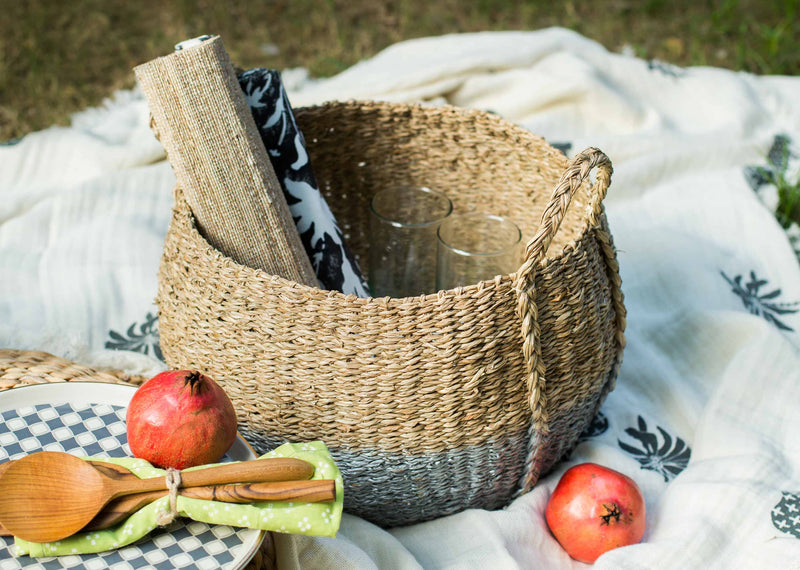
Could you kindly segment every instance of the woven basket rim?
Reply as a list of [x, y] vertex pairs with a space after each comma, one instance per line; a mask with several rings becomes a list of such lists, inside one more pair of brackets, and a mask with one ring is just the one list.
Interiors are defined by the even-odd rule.
[[[505, 282], [514, 282], [521, 267], [514, 272], [468, 285], [410, 297], [359, 297], [353, 294], [346, 295], [339, 291], [322, 289], [304, 284], [255, 268], [241, 264], [212, 246], [199, 230], [194, 215], [184, 197], [181, 188], [176, 184], [173, 192], [175, 200], [173, 211], [181, 215], [188, 215], [193, 237], [200, 240], [202, 245], [212, 251], [218, 262], [230, 265], [246, 272], [251, 272], [262, 279], [273, 280], [277, 286], [294, 287], [307, 294], [322, 295], [326, 297], [337, 297], [362, 305], [367, 305], [377, 303], [386, 306], [396, 306], [416, 302], [423, 303], [429, 300], [450, 296], [457, 296], [465, 292], [470, 293]], [[421, 103], [404, 103], [370, 100], [351, 99], [344, 101], [330, 101], [296, 108], [295, 112], [300, 114], [317, 110], [326, 110], [339, 108], [359, 108], [363, 107], [384, 108], [394, 112], [400, 110], [406, 111], [413, 110], [428, 111], [434, 109], [438, 111], [444, 110], [454, 114], [465, 120], [478, 119], [491, 122], [505, 130], [513, 130], [516, 134], [533, 142], [546, 145], [556, 153], [563, 154], [540, 136], [523, 127], [492, 113], [478, 109], [464, 108], [450, 104], [436, 105]], [[537, 264], [537, 268], [544, 267], [573, 251], [591, 228], [591, 212], [587, 211], [582, 213], [578, 230], [574, 237], [555, 248], [551, 248]], [[564, 169], [569, 161], [564, 155]], [[525, 245], [534, 239], [531, 235]]]

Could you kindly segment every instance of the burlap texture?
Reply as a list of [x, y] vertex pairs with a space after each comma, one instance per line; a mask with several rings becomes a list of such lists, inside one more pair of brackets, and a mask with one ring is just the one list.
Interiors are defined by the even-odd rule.
[[241, 264], [311, 286], [317, 286], [316, 277], [301, 242], [281, 189], [221, 39], [215, 37], [196, 46], [161, 57], [136, 67], [134, 71], [148, 101], [153, 119], [153, 127], [161, 141], [201, 233], [217, 249]]

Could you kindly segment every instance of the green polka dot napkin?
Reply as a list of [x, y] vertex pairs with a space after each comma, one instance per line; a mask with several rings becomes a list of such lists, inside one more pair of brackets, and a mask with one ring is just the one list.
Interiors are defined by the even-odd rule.
[[[207, 523], [250, 528], [285, 533], [335, 537], [339, 527], [343, 508], [343, 484], [341, 475], [326, 446], [321, 441], [298, 444], [284, 444], [261, 457], [292, 457], [307, 461], [316, 467], [312, 479], [334, 479], [336, 483], [336, 499], [334, 503], [264, 502], [244, 504], [234, 504], [186, 498], [179, 495], [177, 499], [177, 509], [180, 516]], [[15, 539], [17, 554], [36, 557], [95, 553], [123, 547], [143, 538], [158, 526], [156, 520], [160, 511], [169, 510], [168, 497], [164, 497], [139, 510], [117, 526], [104, 530], [80, 533], [52, 543], [37, 543]], [[125, 466], [142, 479], [164, 475], [164, 471], [139, 458], [90, 458]], [[193, 468], [200, 469], [208, 466]]]

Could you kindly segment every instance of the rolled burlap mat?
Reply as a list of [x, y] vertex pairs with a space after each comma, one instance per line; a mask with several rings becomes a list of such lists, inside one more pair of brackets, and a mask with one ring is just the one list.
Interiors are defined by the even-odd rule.
[[310, 286], [318, 287], [318, 282], [300, 239], [294, 222], [229, 58], [219, 37], [215, 36], [136, 67], [134, 71], [147, 99], [153, 119], [153, 127], [165, 150], [200, 231], [211, 245], [240, 264]]

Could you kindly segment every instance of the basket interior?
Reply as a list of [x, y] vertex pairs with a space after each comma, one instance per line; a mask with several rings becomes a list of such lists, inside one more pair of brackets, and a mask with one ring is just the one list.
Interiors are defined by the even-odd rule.
[[[360, 261], [361, 269], [367, 271], [369, 200], [378, 189], [396, 185], [422, 185], [442, 191], [452, 200], [455, 214], [478, 212], [498, 215], [510, 219], [521, 228], [524, 243], [533, 237], [552, 192], [567, 164], [566, 156], [539, 137], [520, 127], [487, 113], [444, 107], [395, 105], [383, 103], [349, 102], [296, 109], [296, 118], [305, 139], [318, 184], [338, 222], [349, 246]], [[589, 185], [585, 183], [577, 193], [548, 252], [548, 258], [557, 257], [565, 245], [578, 239], [585, 229]]]

